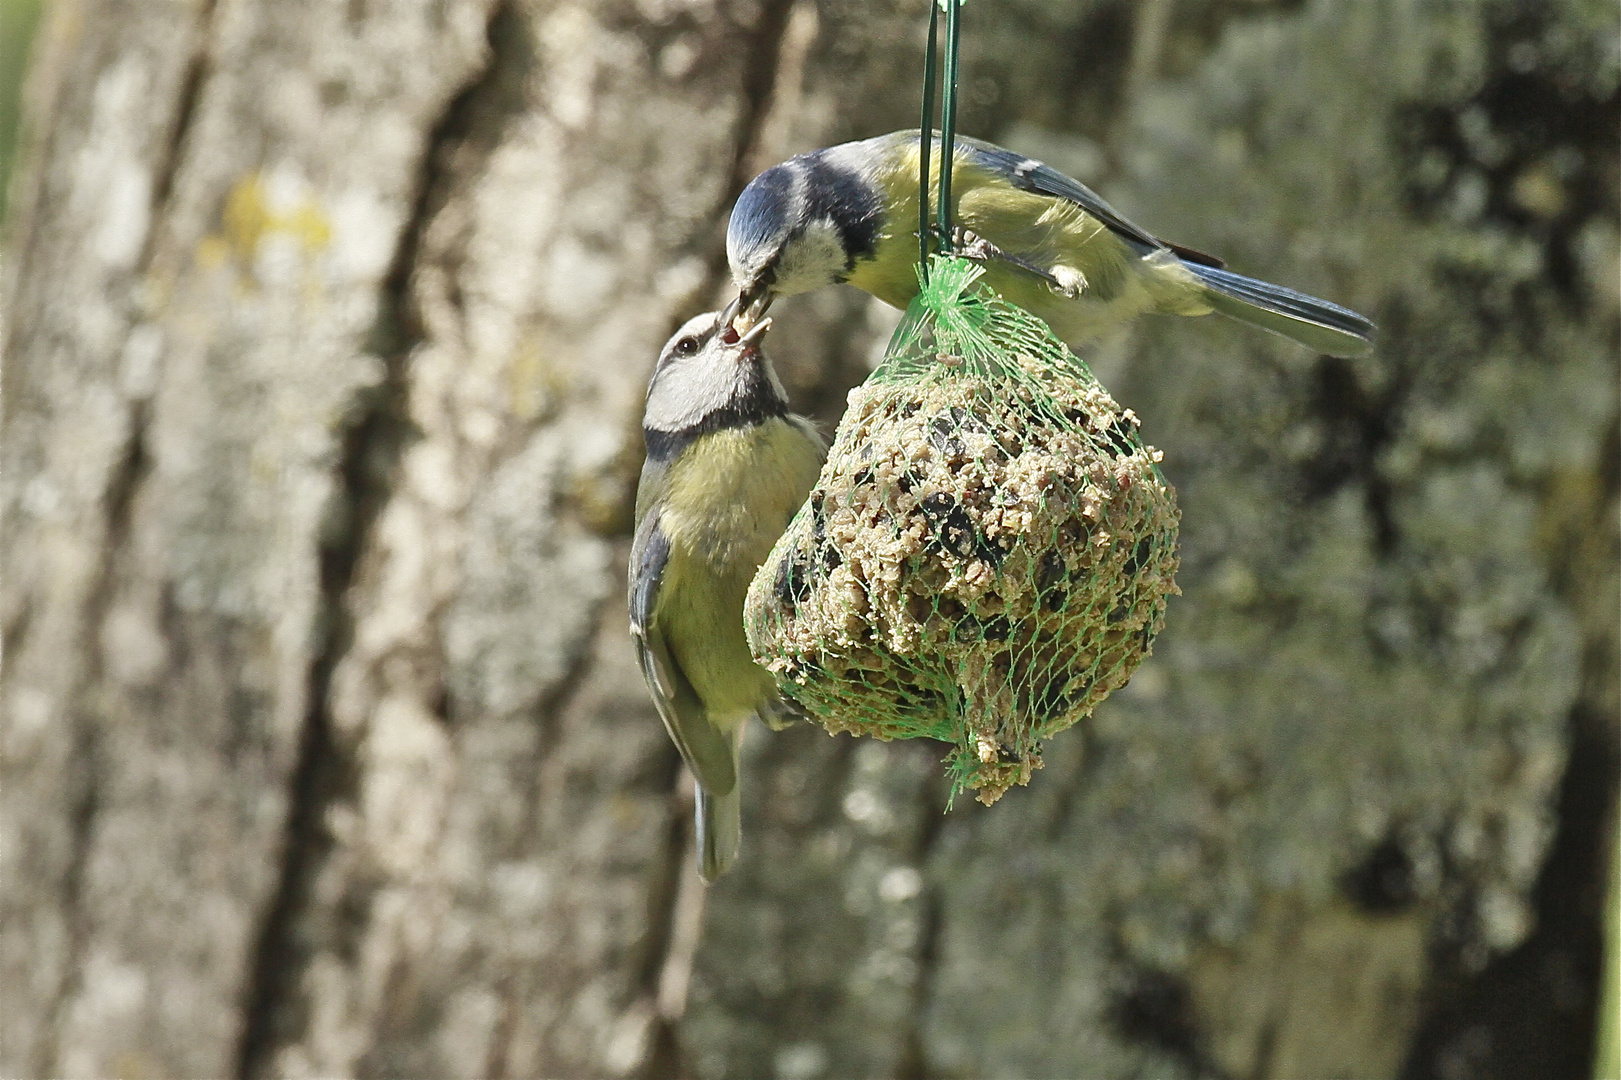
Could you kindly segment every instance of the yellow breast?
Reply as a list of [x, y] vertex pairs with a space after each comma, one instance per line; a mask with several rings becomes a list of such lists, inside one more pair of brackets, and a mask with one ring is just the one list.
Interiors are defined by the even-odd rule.
[[807, 432], [785, 420], [775, 419], [746, 428], [724, 430], [703, 436], [671, 465], [659, 526], [670, 542], [670, 553], [661, 582], [656, 617], [672, 652], [714, 723], [727, 728], [758, 709], [775, 691], [771, 676], [752, 662], [742, 624], [743, 603], [750, 580], [814, 484], [821, 462], [821, 446]]

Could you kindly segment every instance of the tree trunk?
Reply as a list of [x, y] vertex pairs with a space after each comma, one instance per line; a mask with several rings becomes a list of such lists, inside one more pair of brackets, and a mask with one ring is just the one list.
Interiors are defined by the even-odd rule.
[[[4, 882], [0, 884], [0, 1071], [9, 1076], [842, 1076], [1577, 1077], [1589, 1069], [1599, 909], [1617, 771], [1617, 68], [1612, 7], [1580, 1], [975, 2], [966, 8], [965, 126], [1071, 171], [1151, 230], [1374, 315], [1383, 335], [1371, 359], [1335, 361], [1212, 319], [1147, 321], [1087, 357], [1164, 455], [1183, 510], [1182, 587], [1152, 658], [1086, 727], [1052, 741], [1044, 770], [993, 808], [946, 800], [940, 747], [756, 730], [746, 747], [745, 851], [735, 872], [705, 891], [691, 871], [689, 791], [636, 672], [622, 600], [642, 388], [659, 344], [682, 318], [725, 298], [721, 223], [751, 173], [799, 149], [917, 124], [922, 0], [173, 0], [167, 4], [57, 0], [35, 46], [22, 171], [12, 188], [4, 299]], [[897, 315], [842, 289], [783, 303], [770, 344], [797, 402], [831, 424]]]

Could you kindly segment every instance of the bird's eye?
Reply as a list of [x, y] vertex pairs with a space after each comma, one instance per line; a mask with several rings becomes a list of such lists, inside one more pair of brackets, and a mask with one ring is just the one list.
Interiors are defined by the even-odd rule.
[[680, 338], [673, 348], [677, 355], [686, 356], [690, 356], [698, 351], [699, 345], [697, 338], [690, 336]]

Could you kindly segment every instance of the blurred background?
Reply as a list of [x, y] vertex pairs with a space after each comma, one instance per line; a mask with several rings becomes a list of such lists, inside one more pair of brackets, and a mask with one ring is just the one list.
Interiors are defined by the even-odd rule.
[[[860, 742], [805, 727], [749, 739], [742, 861], [706, 893], [690, 872], [690, 796], [631, 657], [623, 595], [644, 381], [668, 332], [725, 297], [723, 227], [732, 197], [757, 170], [801, 150], [917, 124], [924, 0], [0, 0], [0, 171], [9, 171], [4, 205], [3, 686], [0, 1072], [8, 1076], [837, 1077], [1588, 1078], [1598, 1053], [1603, 931], [1615, 851], [1618, 768], [1618, 222], [1621, 26], [1609, 0], [975, 0], [965, 8], [964, 130], [1039, 157], [1091, 185], [1146, 229], [1372, 315], [1383, 331], [1372, 357], [1337, 361], [1219, 320], [1147, 320], [1086, 357], [1163, 453], [1183, 511], [1181, 595], [1145, 667], [1084, 726], [1052, 741], [1044, 770], [993, 808], [947, 799], [939, 744]], [[881, 351], [898, 314], [842, 288], [779, 303], [769, 346], [798, 405], [830, 427]]]

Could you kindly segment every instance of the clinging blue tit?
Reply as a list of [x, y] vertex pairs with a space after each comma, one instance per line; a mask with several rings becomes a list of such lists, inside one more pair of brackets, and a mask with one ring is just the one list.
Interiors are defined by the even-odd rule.
[[[1356, 356], [1370, 350], [1375, 327], [1367, 318], [1333, 303], [1227, 271], [1219, 260], [1160, 240], [1125, 219], [1084, 185], [1034, 160], [986, 142], [958, 136], [955, 153], [952, 223], [963, 231], [965, 253], [986, 260], [986, 283], [1005, 298], [1042, 318], [1070, 345], [1081, 344], [1142, 313], [1201, 315], [1216, 311], [1331, 355]], [[919, 135], [914, 129], [801, 154], [756, 176], [738, 198], [729, 223], [727, 246], [732, 277], [740, 292], [740, 328], [762, 315], [773, 299], [844, 281], [904, 309], [917, 292]], [[938, 182], [939, 137], [930, 158]]]
[[746, 721], [756, 714], [776, 728], [791, 716], [769, 673], [752, 661], [743, 626], [743, 602], [751, 579], [811, 489], [825, 456], [825, 443], [809, 421], [790, 413], [780, 382], [758, 345], [770, 323], [763, 319], [740, 336], [729, 330], [735, 308], [690, 319], [664, 346], [649, 384], [643, 423], [647, 454], [637, 494], [636, 526], [629, 568], [629, 618], [643, 674], [665, 727], [697, 781], [697, 855], [702, 878], [712, 882], [736, 857], [740, 840], [738, 752]]

